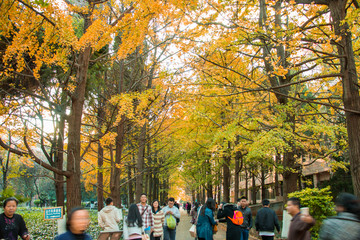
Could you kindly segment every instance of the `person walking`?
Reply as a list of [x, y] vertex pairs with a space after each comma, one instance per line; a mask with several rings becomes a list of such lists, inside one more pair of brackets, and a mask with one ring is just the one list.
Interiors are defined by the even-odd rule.
[[267, 198], [262, 201], [263, 208], [258, 211], [255, 220], [255, 225], [256, 229], [263, 240], [273, 240], [274, 238], [274, 230], [276, 226], [277, 231], [280, 232], [280, 227], [279, 223], [278, 218], [274, 210], [270, 209], [270, 202]]
[[242, 213], [243, 217], [243, 224], [240, 225], [241, 229], [241, 235], [240, 240], [248, 240], [249, 238], [249, 232], [252, 227], [252, 214], [251, 210], [248, 206], [248, 201], [247, 197], [244, 196], [239, 199], [238, 200], [238, 211], [239, 209]]
[[119, 228], [118, 223], [121, 221], [119, 211], [113, 204], [113, 200], [111, 198], [107, 198], [105, 201], [106, 206], [99, 212], [98, 217], [98, 222], [100, 227], [105, 231], [119, 231]]
[[176, 238], [176, 224], [173, 229], [169, 228], [168, 225], [168, 220], [170, 224], [170, 218], [174, 217], [176, 222], [176, 219], [180, 219], [180, 213], [179, 209], [175, 206], [174, 207], [175, 201], [176, 200], [172, 197], [171, 196], [168, 200], [168, 204], [167, 206], [163, 208], [163, 210], [165, 217], [164, 228], [163, 226], [164, 234], [164, 240], [175, 240]]
[[18, 201], [15, 197], [11, 197], [6, 199], [5, 199], [3, 203], [3, 208], [4, 212], [0, 215], [0, 239], [13, 240], [17, 240], [19, 235], [23, 240], [29, 240], [30, 236], [24, 220], [21, 215], [15, 213], [17, 209]]
[[190, 217], [190, 213], [192, 206], [190, 205], [192, 204], [188, 202], [187, 204], [187, 208], [186, 211], [187, 209], [187, 213]]
[[137, 205], [135, 204], [131, 204], [129, 208], [128, 214], [124, 219], [123, 228], [123, 232], [124, 240], [141, 240], [144, 233], [144, 227], [142, 218], [139, 210]]
[[198, 239], [201, 240], [213, 240], [213, 226], [218, 224], [217, 223], [214, 219], [215, 203], [215, 202], [212, 198], [208, 198], [204, 206], [202, 206], [198, 215], [196, 227], [196, 231]]
[[140, 203], [137, 204], [137, 206], [142, 217], [143, 227], [144, 225], [144, 230], [146, 234], [150, 235], [151, 231], [151, 229], [153, 226], [153, 218], [151, 206], [147, 204], [147, 195], [144, 193], [142, 193], [140, 199]]
[[67, 215], [66, 226], [66, 232], [56, 237], [55, 236], [55, 240], [91, 240], [91, 236], [90, 235], [86, 233], [86, 228], [87, 229], [90, 223], [90, 220], [89, 213], [86, 209], [79, 207], [80, 208], [75, 208], [71, 210], [69, 214]]
[[322, 226], [320, 230], [319, 239], [322, 240], [336, 240], [340, 239], [353, 240], [360, 240], [360, 203], [359, 199], [355, 196], [349, 193], [342, 193], [337, 197], [335, 201], [337, 216], [329, 218], [324, 221]]
[[200, 204], [197, 202], [195, 202], [194, 205], [195, 206], [191, 209], [190, 214], [191, 218], [190, 223], [192, 224], [196, 224], [198, 211], [199, 207]]
[[151, 240], [160, 240], [163, 235], [163, 225], [165, 220], [165, 216], [163, 212], [160, 207], [158, 199], [152, 202], [152, 210], [153, 218], [154, 222], [152, 231], [150, 237]]
[[306, 214], [301, 214], [300, 209], [300, 199], [295, 197], [293, 197], [288, 199], [286, 208], [288, 213], [293, 217], [290, 224], [288, 235], [288, 240], [309, 240], [311, 239], [311, 235], [309, 231], [310, 228], [315, 225], [315, 221], [310, 215]]
[[218, 210], [217, 217], [222, 223], [222, 221], [226, 221], [227, 225], [226, 234], [226, 240], [239, 240], [241, 236], [241, 226], [236, 224], [231, 220], [234, 216], [235, 211], [239, 211], [236, 205], [228, 203], [229, 204], [220, 203]]

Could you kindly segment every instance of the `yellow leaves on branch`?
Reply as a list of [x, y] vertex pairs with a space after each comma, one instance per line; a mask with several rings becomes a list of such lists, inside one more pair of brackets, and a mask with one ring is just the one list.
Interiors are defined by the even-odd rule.
[[[91, 47], [95, 50], [99, 50], [105, 46], [112, 44], [115, 36], [121, 36], [121, 43], [116, 55], [119, 58], [124, 58], [142, 44], [147, 33], [150, 21], [155, 17], [161, 14], [166, 15], [166, 11], [171, 7], [162, 2], [154, 0], [123, 2], [118, 5], [111, 3], [113, 9], [111, 10], [107, 2], [94, 6], [77, 6], [49, 0], [45, 3], [26, 2], [27, 6], [17, 2], [4, 1], [0, 10], [0, 31], [1, 35], [8, 38], [10, 43], [7, 47], [3, 59], [6, 69], [5, 75], [14, 71], [21, 72], [26, 66], [25, 57], [29, 56], [35, 64], [31, 69], [35, 77], [39, 78], [39, 72], [42, 66], [47, 65], [57, 65], [61, 67], [66, 71], [68, 67], [68, 61], [71, 51], [81, 52], [87, 46]], [[80, 16], [84, 16], [88, 17], [90, 24], [79, 38], [76, 36], [74, 22]], [[129, 9], [132, 4], [134, 8], [131, 12], [124, 14], [123, 9]], [[16, 61], [15, 70], [13, 67]], [[111, 11], [116, 11], [114, 15]], [[116, 22], [116, 17], [120, 20]]]

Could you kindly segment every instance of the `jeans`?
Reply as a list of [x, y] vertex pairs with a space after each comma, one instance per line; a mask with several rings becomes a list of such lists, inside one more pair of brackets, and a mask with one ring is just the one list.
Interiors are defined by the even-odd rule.
[[168, 229], [168, 227], [166, 226], [163, 227], [164, 232], [163, 237], [164, 235], [164, 240], [175, 240], [176, 238], [176, 228], [174, 229]]
[[248, 240], [249, 236], [249, 230], [244, 228], [241, 228], [240, 240]]
[[261, 236], [262, 238], [262, 240], [273, 240], [274, 238], [274, 236]]

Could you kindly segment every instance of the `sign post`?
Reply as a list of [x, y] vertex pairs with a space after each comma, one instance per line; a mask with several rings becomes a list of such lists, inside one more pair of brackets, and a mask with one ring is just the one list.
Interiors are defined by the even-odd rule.
[[44, 208], [44, 220], [53, 220], [62, 219], [63, 217], [63, 208], [62, 206], [60, 207]]
[[[53, 220], [62, 219], [63, 217], [63, 208], [62, 206], [60, 207], [44, 208], [44, 220]], [[53, 221], [53, 228], [54, 238], [55, 236], [55, 221]]]

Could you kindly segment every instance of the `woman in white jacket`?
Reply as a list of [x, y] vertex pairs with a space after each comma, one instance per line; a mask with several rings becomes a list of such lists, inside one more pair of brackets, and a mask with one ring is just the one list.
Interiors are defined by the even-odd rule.
[[123, 229], [123, 235], [125, 240], [141, 240], [142, 238], [142, 234], [144, 233], [144, 229], [141, 216], [138, 208], [136, 204], [131, 204], [129, 209], [128, 216], [124, 218]]

